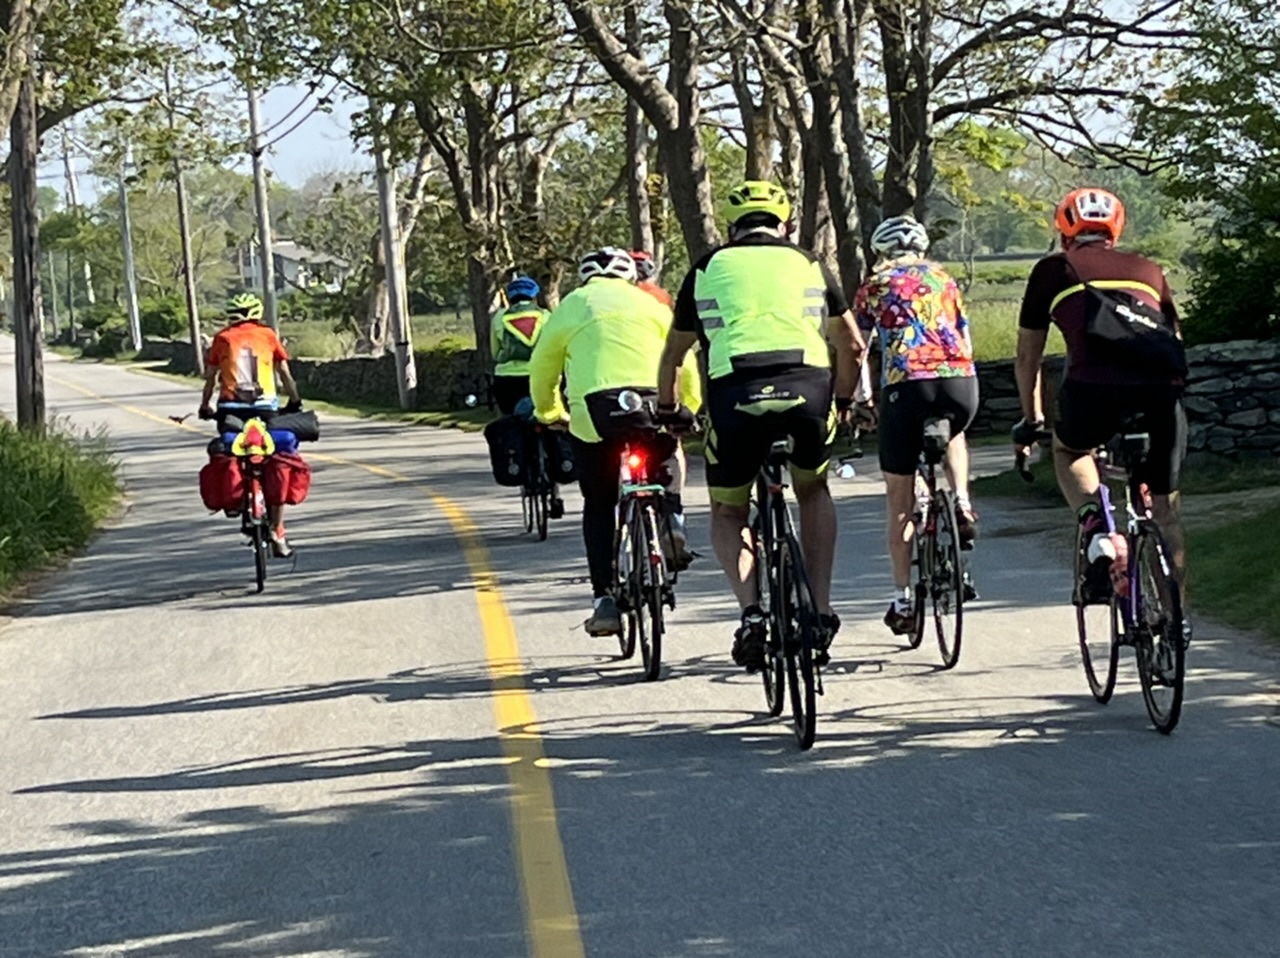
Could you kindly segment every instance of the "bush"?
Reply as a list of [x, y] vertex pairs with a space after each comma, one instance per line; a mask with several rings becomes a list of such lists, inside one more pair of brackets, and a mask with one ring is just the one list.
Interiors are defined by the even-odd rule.
[[102, 435], [77, 437], [55, 426], [46, 437], [18, 430], [12, 423], [0, 419], [0, 474], [5, 478], [5, 494], [0, 497], [0, 590], [12, 584], [19, 575], [85, 545], [114, 505], [118, 490], [116, 468]]
[[78, 314], [77, 320], [83, 328], [93, 331], [98, 331], [107, 326], [117, 326], [127, 329], [127, 317], [124, 311], [114, 303], [104, 302], [95, 304], [84, 309]]
[[142, 300], [139, 305], [140, 330], [144, 337], [173, 339], [187, 329], [188, 319], [186, 314], [185, 299], [170, 297], [156, 297]]
[[1200, 253], [1199, 268], [1191, 283], [1192, 305], [1185, 320], [1184, 334], [1190, 344], [1246, 339], [1267, 339], [1280, 336], [1280, 271], [1280, 179], [1271, 174], [1264, 174], [1242, 188], [1236, 210], [1227, 212], [1212, 239]]

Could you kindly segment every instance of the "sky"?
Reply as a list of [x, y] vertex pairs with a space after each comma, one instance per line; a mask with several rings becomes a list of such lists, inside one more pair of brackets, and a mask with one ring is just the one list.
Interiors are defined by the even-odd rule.
[[[311, 174], [335, 170], [363, 169], [372, 165], [369, 157], [358, 150], [351, 140], [349, 118], [357, 104], [346, 102], [336, 102], [331, 113], [317, 112], [310, 115], [295, 129], [289, 129], [307, 114], [315, 100], [305, 85], [282, 85], [264, 93], [260, 113], [268, 141], [277, 139], [268, 154], [267, 166], [275, 179], [291, 186], [300, 186]], [[39, 177], [40, 185], [55, 187], [65, 200], [65, 179], [57, 135], [47, 137]], [[114, 184], [96, 181], [88, 172], [89, 158], [81, 156], [73, 159], [82, 202], [91, 203], [104, 190], [114, 188]], [[248, 171], [250, 162], [246, 156], [243, 166]], [[307, 105], [294, 111], [305, 98]]]

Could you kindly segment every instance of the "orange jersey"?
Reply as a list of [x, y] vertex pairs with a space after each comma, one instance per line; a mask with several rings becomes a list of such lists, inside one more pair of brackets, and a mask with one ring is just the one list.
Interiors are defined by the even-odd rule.
[[663, 288], [657, 284], [650, 281], [641, 281], [636, 284], [638, 288], [651, 295], [668, 308], [672, 308], [674, 301], [672, 296]]
[[216, 335], [209, 350], [207, 365], [218, 369], [220, 386], [219, 402], [255, 405], [274, 408], [278, 405], [275, 366], [277, 362], [287, 361], [289, 357], [276, 332], [269, 327], [253, 322], [242, 322], [227, 327]]

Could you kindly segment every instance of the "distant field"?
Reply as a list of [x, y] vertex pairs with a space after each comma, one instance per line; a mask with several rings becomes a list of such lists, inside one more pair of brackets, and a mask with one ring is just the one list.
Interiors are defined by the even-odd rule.
[[[297, 322], [287, 321], [281, 324], [281, 332], [291, 355], [301, 358], [321, 359], [342, 357], [350, 354], [356, 338], [349, 334], [333, 332], [330, 323], [315, 321]], [[453, 312], [412, 316], [411, 321], [413, 343], [416, 350], [431, 349], [448, 339], [465, 347], [474, 347], [475, 341], [470, 314], [465, 312], [459, 320]]]

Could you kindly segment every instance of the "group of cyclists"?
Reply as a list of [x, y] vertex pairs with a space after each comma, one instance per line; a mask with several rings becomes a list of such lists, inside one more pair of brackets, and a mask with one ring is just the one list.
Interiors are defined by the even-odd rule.
[[[612, 588], [620, 455], [639, 414], [681, 436], [705, 407], [705, 450], [713, 548], [741, 610], [731, 657], [750, 672], [763, 667], [767, 627], [756, 585], [756, 553], [748, 522], [750, 489], [775, 437], [790, 437], [789, 472], [799, 507], [802, 551], [821, 616], [823, 652], [841, 627], [830, 597], [838, 524], [827, 472], [838, 423], [875, 407], [887, 510], [886, 533], [894, 586], [883, 622], [897, 635], [913, 629], [911, 570], [915, 476], [926, 418], [946, 418], [952, 429], [944, 464], [955, 498], [961, 548], [973, 548], [979, 522], [969, 494], [969, 454], [965, 435], [978, 410], [979, 393], [971, 327], [956, 280], [927, 256], [931, 240], [924, 226], [907, 214], [878, 223], [868, 240], [876, 261], [851, 302], [824, 262], [792, 241], [792, 206], [784, 190], [770, 182], [749, 180], [730, 192], [723, 203], [729, 241], [692, 264], [674, 299], [657, 283], [657, 264], [649, 252], [604, 246], [581, 257], [578, 286], [550, 312], [538, 303], [542, 292], [536, 280], [522, 275], [506, 286], [506, 306], [492, 319], [493, 397], [504, 415], [531, 403], [535, 420], [571, 434], [583, 503], [582, 530], [594, 601], [585, 628], [595, 637], [619, 634], [624, 623]], [[1059, 204], [1054, 218], [1062, 249], [1041, 259], [1031, 272], [1021, 310], [1016, 366], [1023, 417], [1011, 432], [1014, 446], [1027, 454], [1046, 428], [1039, 374], [1049, 327], [1060, 327], [1069, 353], [1052, 434], [1052, 454], [1059, 485], [1087, 536], [1091, 601], [1104, 601], [1126, 564], [1124, 537], [1104, 531], [1093, 450], [1117, 431], [1127, 414], [1141, 412], [1149, 426], [1152, 444], [1142, 478], [1152, 494], [1154, 518], [1172, 547], [1178, 579], [1186, 578], [1177, 489], [1186, 438], [1181, 376], [1099, 350], [1092, 334], [1101, 290], [1119, 293], [1177, 333], [1178, 318], [1166, 278], [1157, 263], [1117, 248], [1126, 217], [1120, 198], [1101, 188], [1074, 189]], [[262, 303], [249, 293], [231, 301], [228, 327], [213, 340], [201, 414], [277, 410], [276, 375], [293, 406], [300, 402], [281, 340], [262, 323]], [[666, 467], [671, 563], [679, 569], [691, 562], [682, 499], [687, 464], [678, 441]], [[881, 353], [879, 401], [874, 405], [866, 374], [869, 340]], [[271, 516], [277, 554], [289, 554], [281, 512]], [[649, 404], [637, 412], [619, 401], [624, 392], [636, 392]], [[260, 389], [252, 398], [242, 395], [246, 379]], [[564, 514], [557, 491], [551, 515]]]

